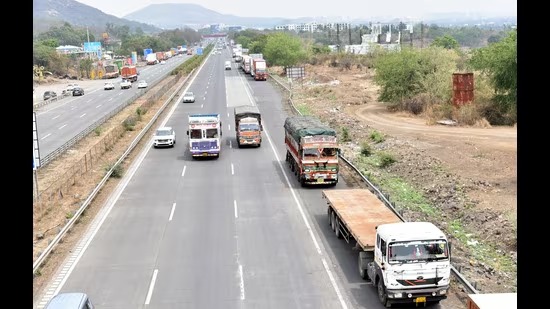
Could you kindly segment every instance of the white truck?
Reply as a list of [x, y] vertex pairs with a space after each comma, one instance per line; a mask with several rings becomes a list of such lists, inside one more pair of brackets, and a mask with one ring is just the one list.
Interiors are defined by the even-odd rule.
[[450, 246], [444, 233], [432, 223], [426, 222], [402, 222], [399, 217], [374, 194], [367, 189], [336, 189], [323, 191], [322, 196], [328, 204], [327, 212], [329, 225], [337, 237], [345, 239], [349, 243], [354, 244], [359, 251], [358, 258], [358, 265], [359, 275], [376, 287], [379, 300], [388, 309], [393, 303], [414, 303], [418, 305], [425, 305], [429, 303], [436, 303], [446, 298], [450, 282]]
[[214, 157], [219, 158], [221, 150], [222, 122], [219, 114], [189, 114], [188, 119], [188, 127], [187, 134], [189, 138], [189, 150], [193, 158], [200, 157]]

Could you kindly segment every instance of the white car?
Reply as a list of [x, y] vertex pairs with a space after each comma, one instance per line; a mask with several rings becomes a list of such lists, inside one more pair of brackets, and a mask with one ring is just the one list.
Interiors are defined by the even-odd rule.
[[193, 92], [186, 92], [183, 97], [183, 103], [194, 103], [195, 101], [195, 97]]
[[231, 70], [231, 61], [225, 61], [225, 70]]
[[164, 65], [166, 63], [163, 59], [160, 63], [162, 65]]
[[142, 81], [139, 82], [137, 86], [138, 89], [147, 88], [148, 86], [147, 82], [142, 80]]
[[73, 89], [77, 87], [78, 87], [80, 86], [76, 83], [69, 83], [66, 88], [66, 92], [72, 94]]
[[176, 134], [172, 127], [161, 127], [157, 129], [153, 138], [153, 147], [155, 148], [164, 146], [173, 147], [176, 143]]
[[104, 86], [104, 90], [111, 90], [115, 89], [115, 87], [113, 83], [111, 82], [105, 82]]
[[132, 87], [132, 83], [128, 80], [123, 80], [120, 84], [120, 88], [123, 89], [128, 89]]

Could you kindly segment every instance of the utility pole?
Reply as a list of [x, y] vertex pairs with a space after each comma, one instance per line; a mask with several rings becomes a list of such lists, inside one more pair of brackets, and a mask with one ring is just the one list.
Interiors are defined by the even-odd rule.
[[349, 44], [352, 45], [352, 31], [351, 26], [348, 26], [349, 34]]
[[337, 42], [338, 52], [340, 52], [340, 45], [339, 30], [340, 30], [339, 27], [339, 23], [336, 24], [337, 34]]
[[[88, 26], [86, 27], [87, 33], [87, 37], [88, 47], [90, 47], [90, 43], [89, 34]], [[91, 61], [91, 55], [88, 51], [88, 54]]]
[[423, 24], [423, 23], [422, 21], [420, 25], [421, 31], [420, 29], [421, 33], [420, 32], [421, 39], [421, 50], [423, 47], [423, 27], [424, 29]]

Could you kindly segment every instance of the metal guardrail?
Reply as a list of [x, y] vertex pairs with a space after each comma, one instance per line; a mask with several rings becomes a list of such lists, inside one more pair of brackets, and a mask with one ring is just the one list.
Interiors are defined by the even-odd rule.
[[[61, 230], [40, 255], [33, 264], [33, 273], [34, 275], [47, 258], [54, 248], [71, 228], [94, 199], [110, 177], [114, 170], [131, 152], [146, 134], [161, 114], [176, 95], [188, 81], [195, 71], [195, 68], [184, 80], [181, 84], [170, 96], [155, 114], [149, 122], [141, 131], [132, 142], [127, 149], [110, 169], [75, 213], [69, 221]], [[118, 107], [117, 110], [121, 110]]]
[[[367, 185], [371, 191], [381, 199], [387, 207], [391, 209], [403, 222], [407, 222], [402, 216], [395, 208], [389, 200], [373, 183], [369, 181], [367, 177], [363, 175], [359, 169], [349, 160], [341, 154], [338, 156], [355, 171]], [[479, 293], [475, 287], [453, 266], [451, 264], [451, 271], [461, 283], [468, 289], [470, 293], [478, 294]], [[279, 80], [279, 77], [275, 78], [273, 74], [269, 74], [270, 77], [289, 92], [289, 102], [294, 111], [300, 115], [303, 115], [296, 107], [292, 99], [292, 92], [289, 87]]]
[[[135, 94], [109, 113], [96, 121], [73, 137], [58, 148], [44, 156], [43, 158], [40, 158], [40, 168], [45, 166], [58, 156], [62, 154], [91, 132], [93, 131], [108, 120], [120, 112], [120, 111], [133, 102], [138, 98], [147, 92], [150, 87], [153, 87], [162, 81], [162, 78], [151, 84], [147, 88], [140, 90]], [[47, 104], [43, 104], [42, 106]]]

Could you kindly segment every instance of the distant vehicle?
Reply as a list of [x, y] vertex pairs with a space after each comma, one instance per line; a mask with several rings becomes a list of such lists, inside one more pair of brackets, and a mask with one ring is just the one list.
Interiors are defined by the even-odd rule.
[[143, 80], [139, 82], [137, 86], [138, 89], [147, 88], [148, 86], [147, 82]]
[[75, 96], [83, 96], [84, 94], [84, 89], [80, 87], [76, 86], [78, 87], [74, 87], [72, 91], [72, 95]]
[[183, 103], [194, 103], [195, 101], [195, 97], [193, 92], [186, 92], [183, 97]]
[[50, 300], [46, 305], [44, 309], [93, 309], [95, 308], [87, 294], [78, 292], [70, 292], [68, 293], [60, 293], [56, 295], [52, 298]]
[[120, 84], [120, 88], [123, 89], [130, 89], [132, 87], [132, 83], [128, 80], [123, 80]]
[[163, 59], [160, 63], [162, 65], [164, 65], [166, 63]]
[[57, 98], [57, 93], [53, 91], [45, 91], [43, 95], [43, 99], [46, 100], [52, 99], [52, 100]]
[[225, 61], [225, 70], [231, 70], [231, 61]]
[[111, 82], [106, 82], [104, 85], [104, 90], [111, 90], [115, 89], [115, 87], [113, 83]]
[[69, 83], [66, 88], [66, 90], [68, 93], [72, 93], [72, 91], [74, 88], [79, 86], [78, 84], [74, 83]]
[[153, 138], [153, 144], [154, 148], [165, 146], [173, 147], [176, 143], [176, 134], [172, 127], [161, 127], [157, 129]]

